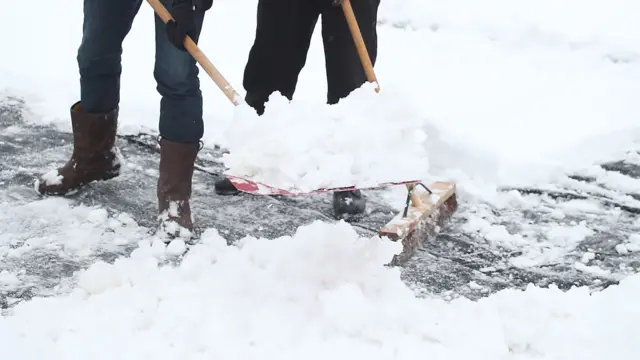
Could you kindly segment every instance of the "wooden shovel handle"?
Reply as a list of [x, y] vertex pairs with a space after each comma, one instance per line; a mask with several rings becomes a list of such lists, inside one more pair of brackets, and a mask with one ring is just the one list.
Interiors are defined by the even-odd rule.
[[342, 8], [356, 47], [358, 53], [366, 75], [369, 82], [376, 83], [376, 92], [380, 92], [380, 88], [375, 73], [373, 69], [373, 65], [369, 56], [363, 37], [353, 10], [351, 5], [350, 0], [343, 0], [342, 4]]
[[[376, 92], [380, 92], [380, 87], [375, 74], [371, 60], [369, 55], [353, 10], [351, 5], [350, 0], [343, 0], [342, 4], [342, 8], [356, 47], [358, 53], [366, 75], [369, 82], [376, 83]], [[411, 193], [411, 202], [414, 207], [418, 207], [422, 205], [420, 198], [414, 189], [412, 192], [412, 185], [407, 184], [407, 188]]]
[[[188, 36], [187, 36], [184, 43], [186, 49], [201, 66], [232, 103], [237, 106], [240, 102], [241, 97], [227, 81], [199, 48], [195, 42]], [[165, 7], [161, 4], [159, 0], [146, 0], [165, 24], [166, 23], [173, 18]]]

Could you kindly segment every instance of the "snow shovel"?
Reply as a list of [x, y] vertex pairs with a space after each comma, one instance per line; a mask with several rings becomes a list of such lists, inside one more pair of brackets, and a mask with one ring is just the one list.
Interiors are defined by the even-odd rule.
[[[413, 181], [407, 184], [408, 194], [405, 209], [379, 230], [379, 235], [395, 241], [402, 241], [403, 251], [394, 257], [390, 265], [395, 265], [405, 262], [428, 242], [437, 235], [439, 229], [446, 224], [457, 209], [456, 187], [454, 182], [435, 182], [427, 186]], [[368, 81], [376, 84], [376, 92], [380, 93], [380, 87], [377, 79], [356, 18], [349, 0], [343, 0], [342, 7]], [[426, 191], [421, 194], [415, 192], [416, 185], [421, 185]]]
[[[356, 190], [356, 187], [347, 187], [316, 189], [311, 191], [301, 191], [280, 189], [266, 184], [226, 174], [225, 175], [238, 190], [255, 195], [299, 195], [320, 193], [336, 191], [341, 191]], [[240, 105], [243, 101], [241, 97], [227, 81], [188, 35], [184, 44], [186, 49], [200, 65], [232, 103], [236, 106]], [[146, 0], [165, 24], [173, 17], [159, 0]], [[370, 189], [398, 185], [418, 183], [418, 180], [411, 181], [384, 183], [369, 187], [362, 187], [359, 189]]]

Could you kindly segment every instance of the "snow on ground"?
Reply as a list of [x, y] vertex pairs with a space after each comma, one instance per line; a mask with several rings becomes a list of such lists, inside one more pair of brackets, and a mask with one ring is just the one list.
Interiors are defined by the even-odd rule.
[[[158, 266], [159, 247], [125, 218], [108, 215], [100, 209], [72, 208], [60, 200], [46, 200], [18, 207], [0, 206], [0, 217], [18, 219], [20, 223], [0, 221], [2, 261], [20, 260], [9, 255], [29, 249], [23, 256], [51, 249], [95, 263], [100, 249], [120, 244], [139, 244], [139, 251], [110, 265], [99, 262], [81, 274], [74, 293], [20, 303], [0, 318], [0, 348], [9, 358], [34, 359], [175, 357], [288, 358], [312, 357], [414, 358], [417, 352], [434, 358], [527, 359], [531, 358], [634, 359], [633, 336], [640, 314], [632, 301], [640, 292], [638, 274], [607, 290], [590, 295], [586, 289], [575, 289], [566, 293], [553, 289], [506, 290], [477, 302], [416, 298], [400, 280], [398, 270], [383, 267], [397, 247], [374, 239], [358, 239], [350, 226], [317, 223], [301, 229], [294, 237], [272, 241], [247, 239], [238, 247], [227, 247], [212, 228], [177, 267]], [[457, 180], [462, 201], [487, 202], [501, 209], [545, 208], [545, 199], [494, 193], [497, 186], [572, 181], [562, 177], [567, 171], [585, 171], [610, 188], [639, 193], [637, 180], [589, 168], [595, 161], [624, 155], [640, 163], [637, 154], [625, 155], [640, 138], [639, 26], [636, 17], [639, 4], [634, 0], [550, 1], [382, 1], [379, 58], [376, 69], [383, 93], [402, 94], [408, 103], [420, 104], [421, 127], [425, 132], [429, 174]], [[1, 33], [24, 29], [19, 36], [5, 38], [4, 47], [12, 51], [0, 59], [0, 94], [24, 97], [32, 112], [30, 121], [57, 124], [69, 130], [68, 109], [79, 94], [75, 57], [80, 38], [82, 6], [63, 0], [11, 3], [10, 16], [0, 24]], [[577, 211], [615, 222], [617, 212], [603, 209], [601, 204], [582, 201], [549, 211], [550, 222], [543, 236], [528, 239], [525, 218], [518, 232], [500, 225], [485, 207], [463, 214], [466, 229], [498, 247], [522, 251], [514, 265], [525, 267], [549, 263], [574, 247], [582, 239], [598, 229], [596, 224], [571, 222], [571, 213]], [[151, 10], [145, 3], [124, 45], [121, 116], [121, 133], [156, 129], [159, 99], [153, 78], [153, 26]], [[241, 94], [242, 71], [253, 37], [256, 0], [217, 0], [207, 18], [201, 48]], [[207, 144], [224, 143], [226, 127], [234, 122], [234, 108], [203, 72]], [[295, 100], [314, 109], [324, 102], [326, 89], [320, 36], [316, 34]], [[23, 280], [24, 272], [0, 272], [0, 288], [6, 289]], [[579, 271], [602, 273], [590, 264], [593, 256], [587, 253], [574, 266]], [[620, 253], [637, 251], [638, 237], [631, 236], [615, 248]], [[61, 16], [33, 16], [36, 4], [39, 14], [66, 14]], [[319, 134], [332, 130], [315, 123]], [[283, 139], [295, 138], [299, 132], [287, 133]], [[39, 26], [24, 28], [25, 19]]]
[[556, 359], [564, 358], [601, 359], [615, 355], [617, 359], [634, 359], [633, 338], [640, 313], [632, 299], [640, 295], [640, 276], [631, 277], [606, 291], [590, 295], [587, 289], [574, 289], [565, 293], [554, 288], [542, 289], [531, 287], [524, 291], [507, 290], [477, 302], [461, 299], [449, 302], [439, 299], [417, 299], [401, 280], [399, 270], [383, 266], [401, 245], [376, 238], [360, 238], [346, 223], [328, 224], [317, 222], [301, 228], [292, 236], [273, 240], [246, 238], [236, 246], [229, 246], [213, 229], [203, 235], [203, 242], [190, 250], [179, 267], [158, 267], [158, 259], [148, 244], [144, 244], [128, 258], [120, 258], [112, 265], [100, 261], [81, 273], [77, 289], [68, 296], [34, 300], [15, 306], [11, 316], [0, 318], [0, 338], [11, 346], [2, 348], [7, 357], [24, 359], [141, 358], [203, 358], [222, 357], [234, 359], [274, 358], [285, 359], [311, 358], [414, 359], [417, 353], [435, 359]]
[[64, 198], [48, 198], [43, 200], [18, 206], [8, 203], [0, 204], [0, 254], [5, 256], [18, 258], [28, 252], [42, 248], [63, 253], [67, 256], [86, 256], [98, 249], [103, 251], [115, 250], [118, 246], [127, 244], [128, 234], [144, 234], [143, 230], [138, 227], [134, 219], [127, 214], [119, 214], [111, 217], [106, 210], [98, 207], [89, 208], [84, 206], [70, 207], [70, 203]]
[[[67, 274], [77, 263], [87, 266], [105, 254], [120, 253], [123, 247], [136, 245], [140, 238], [147, 234], [148, 229], [139, 226], [128, 213], [110, 214], [101, 207], [71, 206], [71, 202], [62, 198], [50, 198], [18, 205], [3, 198], [0, 202], [0, 261], [2, 269], [14, 269], [0, 271], [0, 288], [5, 295], [15, 290], [42, 285], [43, 273], [51, 272], [58, 275], [52, 277], [54, 281], [72, 274]], [[68, 290], [67, 286], [72, 286], [64, 281], [63, 287], [56, 286], [53, 293], [45, 291], [41, 295], [49, 295]]]

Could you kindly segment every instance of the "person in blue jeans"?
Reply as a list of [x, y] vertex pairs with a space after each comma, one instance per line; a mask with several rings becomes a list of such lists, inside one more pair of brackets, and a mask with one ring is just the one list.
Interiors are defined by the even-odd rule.
[[[65, 165], [41, 176], [35, 185], [42, 195], [65, 195], [91, 182], [111, 179], [120, 175], [119, 151], [115, 144], [119, 111], [122, 43], [129, 32], [143, 0], [84, 0], [83, 36], [77, 55], [80, 78], [80, 100], [71, 106], [70, 113], [73, 135], [73, 153]], [[211, 8], [212, 0], [161, 0], [174, 19], [166, 24], [155, 14], [155, 60], [154, 75], [160, 96], [159, 141], [161, 150], [157, 191], [160, 226], [163, 230], [178, 236], [189, 235], [194, 228], [189, 202], [191, 195], [194, 164], [203, 134], [203, 102], [199, 80], [199, 71], [195, 61], [183, 46], [186, 35], [198, 42], [206, 10]]]

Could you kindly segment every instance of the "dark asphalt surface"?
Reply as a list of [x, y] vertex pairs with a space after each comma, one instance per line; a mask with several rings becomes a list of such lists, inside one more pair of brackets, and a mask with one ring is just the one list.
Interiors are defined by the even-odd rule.
[[[523, 288], [529, 283], [545, 286], [554, 283], [565, 289], [575, 285], [587, 285], [597, 290], [614, 283], [622, 276], [640, 268], [640, 253], [618, 254], [614, 246], [627, 240], [631, 234], [639, 232], [640, 193], [608, 188], [593, 178], [572, 174], [561, 184], [551, 184], [543, 189], [516, 189], [523, 197], [537, 200], [536, 205], [530, 207], [496, 208], [488, 204], [459, 201], [459, 208], [450, 225], [427, 247], [402, 267], [403, 277], [422, 296], [468, 297], [476, 299], [506, 288]], [[192, 205], [201, 229], [215, 227], [231, 241], [249, 235], [271, 238], [292, 234], [298, 226], [317, 220], [333, 221], [330, 194], [290, 197], [262, 197], [247, 195], [223, 197], [214, 194], [213, 185], [222, 168], [218, 160], [221, 150], [205, 149], [199, 155]], [[39, 174], [67, 160], [71, 150], [71, 135], [47, 126], [36, 126], [24, 123], [22, 117], [23, 105], [19, 99], [0, 99], [0, 203], [19, 206], [41, 199], [33, 189], [33, 181]], [[120, 136], [117, 142], [123, 155], [131, 165], [122, 176], [107, 183], [95, 184], [69, 199], [75, 204], [100, 205], [112, 213], [127, 212], [141, 225], [154, 229], [156, 212], [155, 191], [157, 172], [158, 156], [154, 149], [155, 140], [153, 136], [141, 134], [137, 136]], [[88, 257], [68, 258], [46, 249], [27, 250], [19, 257], [9, 257], [0, 253], [0, 272], [22, 270], [26, 280], [7, 288], [0, 288], [0, 308], [7, 308], [30, 297], [57, 294], [73, 282], [73, 272], [86, 267], [98, 258], [109, 261], [131, 252], [134, 246], [124, 245], [112, 251], [100, 252]], [[535, 243], [535, 234], [542, 235], [555, 225], [573, 225], [585, 221], [594, 232], [564, 254], [543, 265], [520, 268], [510, 262], [521, 253], [493, 245], [488, 235], [470, 228], [468, 219], [482, 217], [487, 223], [502, 225], [512, 233], [527, 233]], [[368, 195], [371, 212], [353, 224], [360, 233], [370, 236], [394, 216], [395, 211], [380, 198], [377, 191], [369, 191]], [[629, 162], [620, 161], [601, 165], [604, 169], [632, 179], [640, 179], [640, 165]], [[554, 215], [554, 209], [561, 209], [577, 200], [592, 200], [601, 206], [597, 209], [560, 217]], [[611, 273], [605, 276], [579, 271], [574, 265], [587, 250], [596, 255], [589, 265], [596, 265]], [[5, 240], [0, 233], [0, 243], [11, 241], [5, 231]]]

